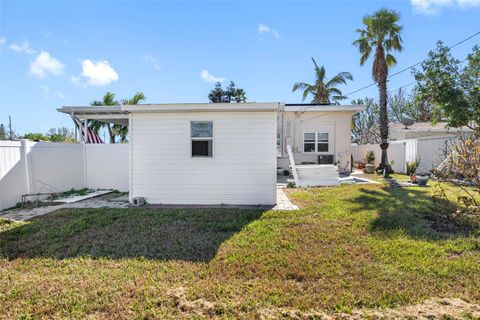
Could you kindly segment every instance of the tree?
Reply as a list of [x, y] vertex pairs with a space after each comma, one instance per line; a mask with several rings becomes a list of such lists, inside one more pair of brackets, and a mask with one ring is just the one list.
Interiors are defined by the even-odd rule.
[[[104, 122], [96, 120], [92, 120], [89, 125], [90, 129], [91, 129], [96, 133], [98, 134], [100, 129], [104, 127], [106, 127], [109, 135], [110, 143], [115, 143], [115, 134], [112, 129], [112, 125], [109, 123]], [[94, 101], [90, 104], [93, 106], [114, 106], [120, 104], [115, 99], [115, 94], [110, 92], [107, 92], [100, 101]]]
[[429, 52], [429, 58], [421, 64], [420, 70], [414, 70], [414, 75], [417, 82], [417, 101], [435, 105], [435, 111], [433, 115], [433, 122], [445, 119], [449, 127], [458, 127], [467, 126], [475, 130], [476, 135], [480, 136], [480, 48], [478, 45], [473, 47], [472, 52], [466, 57], [466, 65], [451, 56], [450, 49], [440, 41], [435, 50]]
[[353, 44], [358, 47], [361, 56], [359, 65], [363, 66], [374, 50], [372, 72], [372, 76], [379, 89], [380, 106], [379, 119], [382, 155], [379, 169], [383, 170], [387, 175], [391, 169], [388, 160], [387, 152], [388, 146], [388, 135], [387, 90], [387, 81], [389, 69], [397, 63], [396, 58], [390, 53], [393, 51], [399, 51], [403, 50], [401, 34], [402, 28], [397, 22], [401, 19], [396, 11], [387, 9], [380, 9], [372, 15], [366, 15], [363, 19], [364, 29], [356, 29], [360, 36]]
[[5, 140], [7, 136], [5, 126], [2, 124], [0, 124], [0, 140]]
[[[112, 124], [96, 120], [92, 120], [89, 125], [90, 129], [91, 129], [98, 134], [100, 129], [103, 127], [107, 128], [109, 136], [110, 143], [116, 143], [116, 136], [119, 136], [122, 142], [126, 141], [128, 134], [128, 127], [117, 124]], [[90, 104], [93, 106], [113, 106], [121, 104], [115, 99], [115, 93], [107, 92], [103, 97], [101, 101], [94, 101]], [[123, 99], [122, 104], [134, 105], [146, 100], [145, 96], [142, 92], [138, 92], [130, 99]]]
[[57, 128], [52, 128], [47, 132], [46, 137], [47, 137], [49, 141], [56, 142], [74, 142], [74, 134], [71, 130], [66, 127], [59, 127]]
[[[125, 142], [127, 141], [128, 133], [128, 126], [124, 125], [117, 124], [113, 124], [112, 130], [114, 134], [120, 137], [120, 142]], [[123, 99], [122, 102], [123, 105], [136, 105], [146, 100], [146, 99], [145, 95], [141, 92], [137, 92], [132, 98], [128, 99]]]
[[338, 103], [338, 101], [345, 99], [340, 89], [337, 88], [338, 85], [345, 85], [348, 80], [353, 80], [353, 76], [348, 72], [341, 72], [334, 76], [334, 77], [327, 81], [325, 68], [324, 66], [318, 67], [318, 66], [314, 58], [311, 58], [313, 62], [315, 70], [315, 83], [311, 84], [304, 82], [299, 82], [295, 83], [292, 89], [292, 93], [298, 90], [303, 90], [303, 94], [302, 101], [304, 101], [310, 93], [313, 97], [312, 103], [325, 104]]
[[354, 115], [352, 119], [352, 142], [360, 144], [378, 144], [380, 140], [378, 129], [378, 123], [379, 107], [377, 103], [375, 103], [374, 99], [368, 98], [362, 99], [354, 100], [350, 103], [355, 104], [365, 105], [366, 109], [363, 111]]
[[208, 96], [209, 102], [214, 103], [233, 103], [231, 102], [240, 103], [244, 103], [247, 99], [245, 90], [235, 87], [235, 82], [231, 81], [225, 90], [222, 88], [222, 84], [219, 82], [216, 83], [214, 89], [211, 90]]
[[31, 132], [23, 135], [23, 139], [28, 139], [34, 141], [49, 141], [48, 137], [45, 135], [41, 133], [37, 133]]

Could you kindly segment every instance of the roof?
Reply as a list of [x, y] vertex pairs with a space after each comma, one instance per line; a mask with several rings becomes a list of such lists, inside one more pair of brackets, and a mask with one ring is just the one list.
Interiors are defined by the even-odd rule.
[[278, 102], [274, 102], [270, 103], [189, 103], [167, 104], [152, 104], [130, 105], [125, 105], [121, 106], [122, 111], [135, 112], [239, 112], [252, 111], [256, 112], [261, 111], [277, 111], [282, 103]]
[[123, 125], [128, 125], [128, 112], [121, 109], [121, 106], [64, 106], [56, 110], [65, 114], [74, 115], [80, 119], [91, 119], [96, 120]]
[[364, 111], [366, 107], [363, 105], [337, 105], [315, 104], [285, 104], [284, 111], [287, 112], [352, 112], [354, 113]]
[[447, 122], [438, 122], [434, 125], [429, 122], [416, 122], [412, 125], [411, 125], [406, 128], [405, 129], [405, 125], [401, 123], [394, 122], [389, 124], [389, 129], [396, 131], [410, 131], [408, 132], [415, 131], [421, 132], [430, 131], [459, 131], [457, 130], [466, 131], [472, 131], [469, 127], [454, 128], [447, 128]]

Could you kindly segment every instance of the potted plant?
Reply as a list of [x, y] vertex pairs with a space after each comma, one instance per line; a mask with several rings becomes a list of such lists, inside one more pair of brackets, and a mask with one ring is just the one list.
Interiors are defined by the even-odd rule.
[[426, 186], [429, 179], [429, 174], [427, 173], [421, 173], [416, 175], [416, 181], [419, 186]]
[[416, 183], [417, 181], [416, 171], [418, 168], [420, 163], [420, 159], [418, 158], [414, 161], [410, 161], [406, 163], [406, 174], [410, 176], [410, 179], [412, 183]]
[[366, 173], [371, 174], [373, 174], [375, 171], [375, 167], [374, 163], [375, 159], [375, 154], [373, 150], [367, 150], [365, 153], [365, 158], [366, 162], [365, 169]]

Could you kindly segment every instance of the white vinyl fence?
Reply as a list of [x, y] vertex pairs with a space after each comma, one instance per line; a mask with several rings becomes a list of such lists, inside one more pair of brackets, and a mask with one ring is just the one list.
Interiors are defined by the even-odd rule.
[[[449, 148], [456, 138], [453, 136], [446, 136], [444, 137], [430, 137], [395, 141], [391, 141], [388, 150], [388, 160], [392, 165], [393, 170], [398, 173], [406, 173], [406, 163], [418, 159], [421, 161], [417, 172], [429, 172], [439, 166], [446, 157], [449, 152]], [[373, 150], [375, 154], [375, 165], [378, 165], [381, 159], [381, 150], [379, 144], [368, 144], [364, 145], [352, 145], [352, 154], [354, 162], [365, 162], [365, 152], [368, 150]]]
[[129, 159], [128, 144], [87, 144], [55, 143], [20, 141], [0, 141], [0, 210], [11, 207], [21, 200], [21, 195], [31, 193], [63, 192], [73, 188], [116, 189], [122, 191], [128, 191], [129, 176], [128, 178]]

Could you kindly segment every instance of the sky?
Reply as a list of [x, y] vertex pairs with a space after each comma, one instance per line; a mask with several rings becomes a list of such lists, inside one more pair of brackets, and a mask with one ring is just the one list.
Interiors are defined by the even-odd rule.
[[[144, 93], [149, 103], [208, 102], [207, 96], [216, 81], [228, 82], [233, 81], [247, 92], [248, 101], [298, 103], [303, 100], [300, 92], [292, 93], [292, 85], [297, 81], [314, 82], [314, 75], [311, 57], [326, 68], [328, 78], [342, 71], [350, 71], [355, 79], [340, 89], [346, 94], [371, 83], [371, 59], [363, 68], [359, 64], [359, 53], [352, 43], [357, 37], [356, 29], [362, 27], [362, 17], [384, 7], [400, 11], [404, 51], [395, 54], [398, 64], [390, 70], [391, 74], [424, 59], [439, 39], [450, 46], [480, 31], [480, 0], [330, 1], [96, 1], [0, 1], [0, 123], [7, 124], [10, 114], [13, 128], [19, 134], [30, 132], [45, 132], [54, 127], [66, 126], [73, 129], [73, 123], [69, 117], [56, 111], [60, 106], [85, 106], [100, 98], [108, 91], [115, 93], [118, 99], [129, 98], [139, 91]], [[480, 40], [479, 35], [452, 49], [454, 56], [463, 59]], [[407, 71], [389, 80], [389, 91], [413, 82], [411, 72]], [[377, 87], [373, 86], [349, 96], [345, 103], [357, 98], [378, 96]]]

